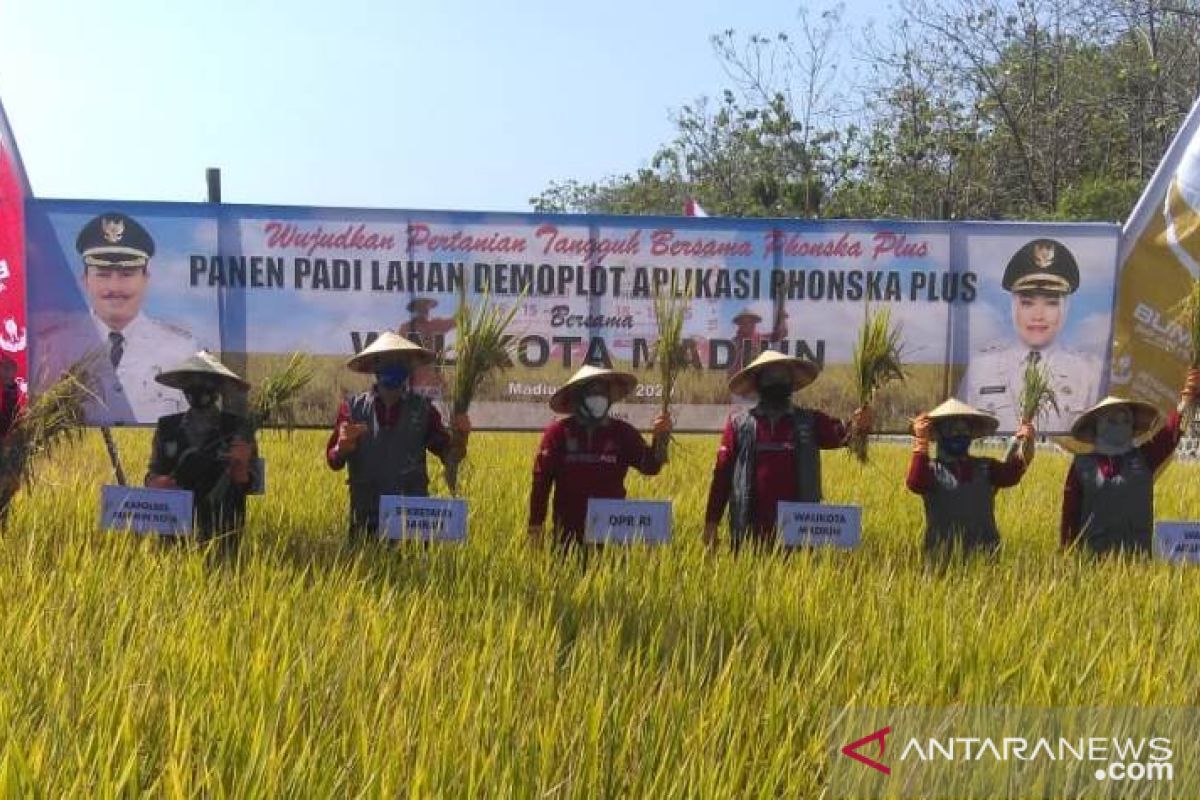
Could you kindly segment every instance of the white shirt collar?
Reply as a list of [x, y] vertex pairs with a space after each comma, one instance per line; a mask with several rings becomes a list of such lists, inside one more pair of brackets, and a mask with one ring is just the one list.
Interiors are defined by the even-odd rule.
[[1063, 348], [1059, 345], [1057, 339], [1048, 346], [1043, 348], [1035, 348], [1025, 345], [1022, 341], [1021, 346], [1022, 357], [1026, 356], [1030, 351], [1036, 350], [1041, 353], [1043, 359], [1048, 359], [1062, 351]]
[[[145, 324], [145, 317], [140, 310], [137, 315], [122, 329], [119, 332], [127, 338], [136, 332], [138, 328]], [[93, 310], [92, 315], [93, 323], [103, 339], [107, 340], [108, 336], [112, 329], [98, 317]]]

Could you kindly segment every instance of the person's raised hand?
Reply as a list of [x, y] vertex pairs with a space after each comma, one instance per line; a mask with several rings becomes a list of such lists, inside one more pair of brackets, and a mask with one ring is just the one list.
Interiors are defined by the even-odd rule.
[[1200, 369], [1192, 368], [1187, 371], [1183, 390], [1181, 394], [1185, 402], [1190, 403], [1194, 403], [1200, 393]]
[[175, 481], [170, 475], [153, 475], [147, 479], [146, 484], [147, 488], [160, 489], [173, 489], [178, 487]]
[[339, 426], [336, 446], [339, 453], [346, 454], [352, 453], [357, 447], [358, 441], [366, 431], [366, 426], [361, 423], [351, 422], [344, 422]]
[[251, 444], [239, 438], [234, 440], [229, 449], [229, 475], [236, 484], [245, 484], [250, 482], [250, 463], [252, 456]]
[[652, 433], [656, 436], [660, 437], [670, 435], [673, 430], [673, 423], [669, 414], [659, 414], [654, 418], [652, 426]]
[[1016, 433], [1016, 437], [1020, 444], [1020, 453], [1022, 461], [1028, 466], [1032, 461], [1036, 452], [1036, 430], [1035, 425], [1031, 422], [1023, 422], [1018, 429]]
[[927, 453], [933, 434], [933, 422], [927, 414], [922, 414], [913, 421], [913, 448], [914, 452]]

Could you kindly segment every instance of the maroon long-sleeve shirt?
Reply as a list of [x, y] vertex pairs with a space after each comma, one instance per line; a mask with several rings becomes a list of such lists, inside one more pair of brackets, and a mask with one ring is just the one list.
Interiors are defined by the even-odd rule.
[[[1151, 471], [1155, 473], [1174, 453], [1182, 434], [1181, 415], [1174, 409], [1169, 415], [1163, 428], [1139, 448]], [[1065, 548], [1071, 546], [1079, 536], [1082, 526], [1081, 520], [1082, 490], [1075, 469], [1069, 467], [1063, 493], [1062, 513], [1060, 529], [1060, 543]], [[1106, 479], [1112, 478], [1120, 469], [1116, 457], [1098, 456], [1100, 470]]]
[[[913, 452], [906, 480], [908, 489], [917, 494], [924, 494], [934, 488], [935, 480], [931, 465], [932, 460], [927, 452]], [[989, 476], [991, 485], [998, 488], [1006, 488], [1018, 484], [1027, 465], [1015, 454], [1005, 462], [994, 459], [980, 459], [989, 463]], [[959, 481], [966, 483], [972, 479], [973, 467], [970, 459], [943, 462], [953, 473]]]
[[[753, 495], [754, 501], [754, 526], [758, 535], [765, 536], [775, 529], [778, 502], [795, 500], [797, 485], [795, 443], [792, 415], [784, 415], [774, 422], [756, 406], [750, 413], [755, 416], [757, 433]], [[732, 490], [733, 473], [736, 461], [736, 429], [731, 415], [723, 429], [709, 493], [705, 518], [708, 523], [718, 523], [725, 510]], [[843, 422], [818, 411], [813, 410], [815, 440], [820, 450], [844, 447], [847, 429]]]
[[534, 465], [529, 515], [530, 525], [543, 525], [553, 487], [554, 529], [561, 540], [582, 541], [586, 522], [587, 504], [590, 499], [620, 499], [626, 496], [624, 480], [630, 466], [647, 475], [658, 475], [663, 465], [635, 428], [626, 422], [610, 418], [590, 429], [574, 415], [552, 422], [544, 431]]

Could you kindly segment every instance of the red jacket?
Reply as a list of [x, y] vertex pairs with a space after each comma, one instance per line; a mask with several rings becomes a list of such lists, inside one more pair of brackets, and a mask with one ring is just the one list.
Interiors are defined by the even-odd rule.
[[624, 480], [630, 466], [647, 475], [659, 474], [662, 464], [634, 427], [626, 422], [611, 418], [590, 429], [575, 415], [552, 422], [544, 431], [534, 465], [529, 515], [530, 525], [544, 525], [550, 493], [553, 486], [554, 527], [559, 538], [581, 542], [584, 533], [588, 499], [620, 499], [626, 496]]

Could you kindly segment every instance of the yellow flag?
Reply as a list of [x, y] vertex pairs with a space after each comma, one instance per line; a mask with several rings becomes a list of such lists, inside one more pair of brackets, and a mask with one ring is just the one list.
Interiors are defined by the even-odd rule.
[[1196, 102], [1136, 206], [1123, 231], [1114, 326], [1114, 343], [1109, 393], [1149, 401], [1165, 411], [1175, 406], [1191, 354], [1191, 339], [1186, 323], [1179, 318], [1179, 305], [1200, 273], [1200, 101]]

